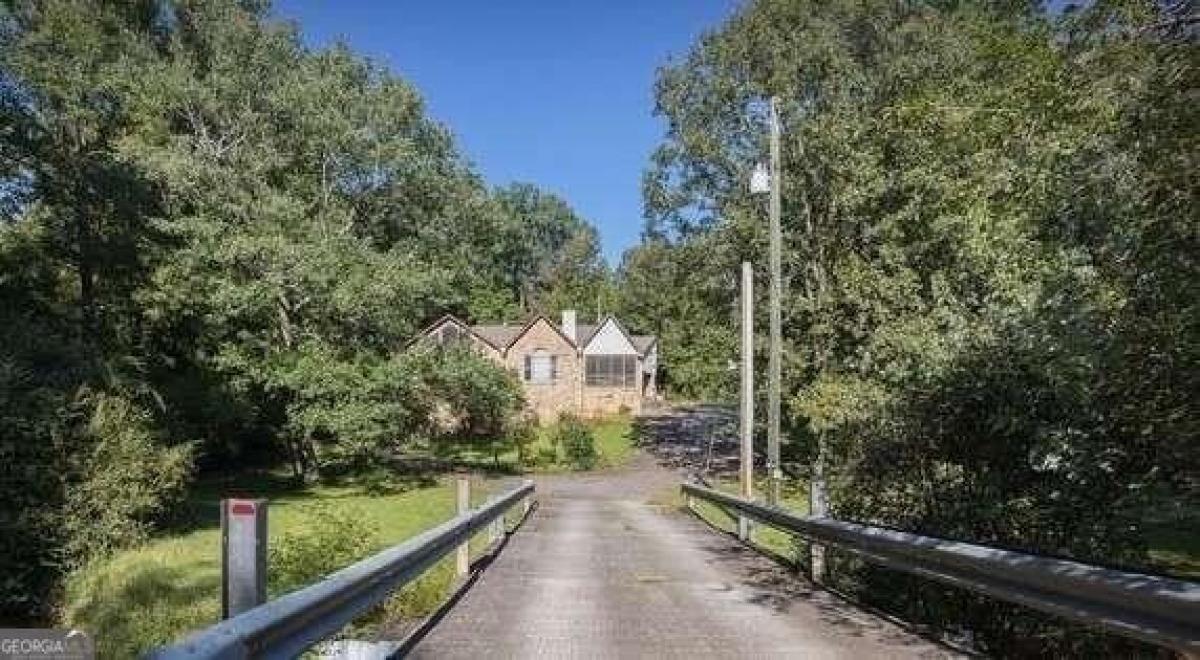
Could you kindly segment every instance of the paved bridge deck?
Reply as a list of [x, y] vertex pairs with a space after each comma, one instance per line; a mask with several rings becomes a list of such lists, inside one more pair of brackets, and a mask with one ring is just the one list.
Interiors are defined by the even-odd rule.
[[547, 477], [538, 480], [540, 507], [465, 596], [412, 652], [416, 658], [587, 658], [948, 657], [950, 651], [826, 593], [809, 589], [803, 579], [680, 511], [648, 502], [677, 485], [680, 476], [644, 455], [629, 469], [609, 473]]

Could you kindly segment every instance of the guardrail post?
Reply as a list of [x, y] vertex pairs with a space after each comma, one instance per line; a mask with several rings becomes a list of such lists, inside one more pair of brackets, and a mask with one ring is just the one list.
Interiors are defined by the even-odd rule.
[[506, 526], [506, 513], [503, 513], [491, 522], [489, 528], [490, 544], [496, 544], [504, 537]]
[[[459, 477], [457, 480], [457, 503], [456, 510], [458, 515], [462, 515], [470, 511], [470, 488], [469, 479], [465, 477]], [[469, 571], [469, 539], [468, 539], [458, 546], [456, 553], [456, 576], [461, 577], [466, 576]]]
[[227, 619], [266, 602], [267, 499], [222, 499], [221, 508], [222, 618]]
[[750, 542], [752, 539], [752, 532], [750, 519], [744, 515], [740, 514], [738, 516], [738, 536], [741, 541], [746, 542]]

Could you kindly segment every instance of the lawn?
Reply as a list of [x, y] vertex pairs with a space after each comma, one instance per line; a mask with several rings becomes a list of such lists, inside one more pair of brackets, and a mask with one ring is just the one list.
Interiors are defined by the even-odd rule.
[[[624, 466], [636, 452], [630, 416], [619, 415], [597, 420], [586, 421], [587, 426], [592, 430], [597, 456], [596, 469], [610, 469]], [[552, 455], [556, 457], [553, 463], [546, 460], [540, 461], [534, 468], [539, 471], [558, 471], [570, 469], [565, 463], [561, 448], [555, 447], [553, 439], [558, 425], [549, 425], [540, 429], [531, 451], [534, 456], [548, 457]]]
[[[549, 424], [538, 429], [529, 451], [535, 462], [531, 465], [520, 466], [516, 449], [509, 449], [499, 454], [498, 459], [482, 451], [463, 450], [456, 458], [466, 464], [486, 470], [513, 473], [524, 471], [541, 472], [560, 472], [572, 469], [566, 463], [561, 447], [555, 447], [554, 439], [558, 424]], [[616, 415], [595, 420], [585, 420], [585, 424], [592, 430], [597, 454], [596, 469], [611, 469], [623, 466], [632, 458], [636, 451], [631, 418], [627, 415]]]
[[[218, 498], [212, 487], [197, 487], [189, 503], [205, 513], [197, 528], [169, 537], [164, 537], [86, 567], [68, 579], [62, 625], [85, 630], [96, 638], [100, 658], [134, 657], [152, 647], [177, 640], [188, 632], [218, 622], [220, 606], [220, 569], [219, 546]], [[353, 523], [354, 532], [341, 547], [329, 549], [338, 562], [329, 571], [412, 536], [450, 518], [454, 511], [454, 483], [447, 478], [392, 494], [368, 494], [355, 487], [313, 487], [283, 491], [268, 481], [259, 488], [241, 487], [238, 494], [270, 496], [268, 529], [271, 548], [301, 535], [312, 520], [315, 506]], [[391, 610], [416, 615], [435, 606], [444, 594], [452, 576], [448, 567], [443, 564], [409, 587], [392, 606]], [[487, 484], [475, 481], [472, 499], [479, 503], [486, 496]], [[271, 597], [280, 594], [275, 565], [267, 569], [272, 578]], [[481, 538], [472, 547], [482, 547]]]

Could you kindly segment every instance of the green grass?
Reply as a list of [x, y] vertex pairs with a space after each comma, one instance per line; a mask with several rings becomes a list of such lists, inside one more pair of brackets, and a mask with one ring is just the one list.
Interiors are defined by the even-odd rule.
[[[625, 415], [619, 415], [596, 420], [584, 421], [593, 432], [597, 454], [596, 469], [609, 469], [618, 468], [628, 463], [636, 453], [631, 417]], [[537, 456], [543, 452], [549, 452], [555, 449], [552, 444], [552, 439], [556, 431], [556, 425], [549, 425], [539, 429], [538, 436], [531, 449], [532, 454]], [[551, 464], [539, 463], [531, 468], [535, 471], [542, 472], [553, 472], [570, 471], [570, 466], [566, 465], [560, 447], [557, 452], [557, 462]]]
[[[61, 624], [89, 632], [97, 640], [99, 657], [131, 658], [157, 645], [175, 641], [188, 632], [218, 622], [220, 605], [219, 521], [210, 518], [195, 529], [146, 544], [89, 565], [68, 579]], [[352, 511], [376, 530], [368, 554], [411, 537], [452, 517], [454, 510], [454, 486], [449, 479], [394, 494], [370, 496], [353, 487], [313, 487], [281, 493], [278, 487], [266, 483], [257, 494], [254, 488], [239, 488], [239, 495], [271, 495], [268, 527], [271, 542], [303, 525], [305, 505], [318, 501], [340, 511]], [[453, 576], [447, 564], [432, 569], [424, 579], [410, 585], [388, 609], [393, 612], [416, 615], [435, 607], [444, 594]], [[212, 489], [198, 488], [192, 502], [205, 510], [217, 511]], [[487, 485], [475, 481], [472, 499], [477, 503], [486, 497]], [[471, 546], [477, 551], [484, 546], [483, 538], [477, 537]]]
[[598, 468], [613, 468], [622, 466], [628, 463], [636, 452], [631, 421], [628, 416], [618, 416], [595, 422], [591, 424], [595, 439], [595, 444], [599, 459]]
[[[500, 454], [498, 464], [496, 458], [484, 452], [468, 449], [460, 451], [455, 458], [463, 464], [471, 467], [495, 472], [516, 474], [521, 472], [554, 473], [570, 471], [571, 467], [567, 465], [560, 448], [554, 448], [553, 439], [558, 424], [548, 424], [537, 429], [536, 436], [529, 450], [533, 457], [554, 455], [553, 461], [543, 458], [530, 465], [519, 465], [516, 449], [510, 449]], [[609, 469], [618, 468], [628, 463], [636, 453], [635, 439], [631, 417], [627, 415], [616, 415], [594, 420], [584, 420], [594, 433], [597, 461], [595, 469]]]

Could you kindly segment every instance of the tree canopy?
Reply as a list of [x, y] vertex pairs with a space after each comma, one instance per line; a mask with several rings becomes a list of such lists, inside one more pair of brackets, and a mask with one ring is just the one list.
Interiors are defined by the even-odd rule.
[[138, 542], [163, 517], [195, 471], [285, 464], [303, 479], [443, 438], [495, 440], [522, 401], [512, 376], [470, 354], [404, 350], [422, 325], [447, 311], [487, 319], [514, 318], [535, 309], [592, 304], [608, 282], [594, 230], [562, 200], [527, 184], [492, 191], [461, 155], [446, 128], [430, 118], [413, 86], [341, 45], [319, 50], [303, 46], [295, 26], [272, 19], [268, 2], [230, 0], [15, 2], [0, 8], [0, 444], [6, 476], [0, 482], [5, 539], [0, 549], [4, 620], [38, 620], [53, 604], [53, 588], [62, 572], [112, 548]]
[[[785, 453], [802, 470], [822, 452], [831, 474], [834, 515], [940, 535], [1108, 563], [1151, 566], [1148, 546], [1155, 527], [1187, 525], [1195, 532], [1200, 349], [1197, 205], [1197, 47], [1186, 7], [1145, 2], [1101, 2], [1053, 16], [1034, 2], [882, 2], [759, 0], [698, 42], [686, 58], [659, 71], [656, 105], [669, 130], [645, 177], [646, 239], [627, 256], [618, 277], [626, 309], [663, 326], [666, 379], [676, 391], [693, 397], [729, 394], [735, 375], [718, 367], [736, 356], [737, 263], [748, 258], [765, 284], [766, 200], [748, 193], [749, 172], [766, 153], [765, 101], [778, 97], [783, 116], [784, 346]], [[991, 650], [1003, 653], [1084, 653], [1089, 637], [1035, 632], [1044, 621], [1004, 615], [991, 602], [918, 590], [877, 589], [870, 593], [919, 593], [905, 606], [965, 620]], [[765, 285], [760, 287], [758, 328], [766, 325]]]

